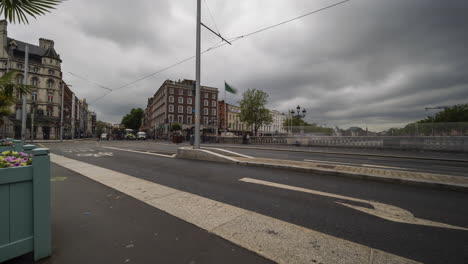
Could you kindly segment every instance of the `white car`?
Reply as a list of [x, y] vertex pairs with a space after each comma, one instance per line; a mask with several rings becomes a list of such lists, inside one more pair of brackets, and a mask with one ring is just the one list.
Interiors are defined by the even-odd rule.
[[138, 132], [137, 135], [137, 140], [146, 140], [146, 133], [144, 132]]
[[101, 135], [100, 139], [103, 140], [108, 140], [107, 135], [108, 134], [105, 133], [101, 134]]

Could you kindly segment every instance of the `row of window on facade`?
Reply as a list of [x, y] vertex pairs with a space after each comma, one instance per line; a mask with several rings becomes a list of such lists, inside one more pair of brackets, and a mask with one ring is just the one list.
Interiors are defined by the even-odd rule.
[[[191, 114], [193, 113], [193, 109], [191, 106], [187, 106], [186, 110], [187, 110], [186, 114]], [[168, 112], [173, 113], [174, 111], [174, 105], [169, 105], [168, 108]], [[184, 107], [182, 106], [178, 106], [178, 113], [184, 113]], [[209, 115], [209, 110], [208, 108], [204, 108], [203, 110], [203, 114], [205, 115]], [[216, 109], [212, 109], [211, 114], [212, 116], [216, 116], [217, 112]]]
[[[184, 89], [178, 89], [177, 93], [180, 95], [184, 95], [185, 91]], [[193, 96], [195, 95], [193, 90], [188, 90], [187, 93], [188, 96]], [[169, 94], [175, 94], [175, 89], [173, 88], [169, 88]], [[209, 93], [202, 93], [202, 96], [207, 99], [209, 98]], [[217, 98], [215, 93], [212, 93], [212, 99], [216, 100]]]
[[[39, 83], [39, 78], [36, 77], [32, 77], [30, 82], [33, 87], [37, 87]], [[23, 75], [17, 75], [16, 78], [16, 83], [21, 84], [23, 83], [24, 77]], [[47, 88], [53, 88], [54, 86], [54, 81], [50, 79], [48, 80], [47, 81]]]
[[[31, 71], [35, 73], [38, 73], [39, 69], [39, 67], [35, 67], [35, 66], [33, 67], [29, 66], [29, 71]], [[21, 63], [17, 63], [17, 69], [22, 70], [24, 69], [24, 65]], [[49, 75], [54, 75], [55, 73], [56, 72], [52, 69], [49, 69], [48, 71]], [[5, 62], [5, 67], [7, 66], [7, 62]], [[58, 62], [57, 63], [58, 65]]]
[[[184, 102], [184, 98], [182, 97], [178, 97], [178, 102], [179, 104], [183, 104]], [[174, 98], [173, 96], [169, 96], [169, 103], [174, 103]], [[192, 104], [193, 102], [192, 98], [187, 98], [187, 104]], [[211, 104], [212, 107], [217, 107], [217, 103], [216, 101], [212, 101]], [[208, 100], [204, 100], [204, 106], [209, 106], [209, 102]]]
[[[31, 95], [30, 100], [35, 101], [37, 101], [38, 97], [38, 93], [36, 92], [31, 92], [30, 97]], [[53, 99], [55, 97], [52, 95], [48, 95], [48, 97], [47, 102], [52, 103], [53, 103]], [[16, 96], [17, 99], [22, 99], [22, 95], [21, 93], [17, 93]]]
[[[47, 107], [44, 113], [44, 110], [40, 108], [36, 108], [35, 111], [36, 114], [39, 115], [43, 115], [45, 114], [47, 116], [53, 116], [53, 108], [51, 107]], [[15, 115], [16, 115], [16, 119], [19, 120], [21, 119], [21, 115], [22, 111], [21, 107], [17, 107]]]
[[[185, 120], [184, 117], [185, 116], [179, 115], [177, 117], [177, 123], [182, 124], [193, 124], [193, 120], [192, 116], [187, 116]], [[216, 124], [216, 118], [203, 117], [202, 125], [212, 125]], [[168, 115], [168, 122], [170, 123], [174, 123], [174, 115]]]

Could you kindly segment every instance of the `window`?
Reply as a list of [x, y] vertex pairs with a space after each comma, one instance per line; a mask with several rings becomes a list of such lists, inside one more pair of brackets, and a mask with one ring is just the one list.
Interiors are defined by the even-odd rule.
[[184, 90], [183, 89], [179, 89], [179, 95], [184, 95]]
[[212, 116], [216, 116], [216, 109], [212, 109]]
[[204, 125], [208, 125], [208, 117], [204, 117], [204, 123], [203, 121]]
[[49, 75], [54, 75], [54, 70], [50, 69], [49, 69], [48, 73], [49, 71]]
[[33, 67], [32, 70], [35, 74], [36, 73], [38, 72], [38, 67]]
[[169, 105], [169, 107], [168, 111], [172, 113], [173, 111], [174, 113], [174, 105]]
[[23, 64], [18, 63], [17, 66], [18, 69], [22, 70], [23, 68]]
[[192, 104], [192, 98], [187, 98], [187, 104]]
[[47, 108], [46, 111], [46, 116], [52, 116], [52, 114], [53, 110], [51, 108]]
[[195, 91], [192, 90], [188, 91], [188, 95], [191, 96], [195, 95], [194, 94], [194, 92]]
[[204, 115], [208, 115], [208, 108], [204, 108]]
[[54, 84], [54, 81], [49, 79], [47, 82], [47, 87], [49, 88], [53, 88]]
[[31, 95], [31, 100], [36, 101], [37, 101], [37, 92], [32, 92]]
[[174, 116], [173, 115], [169, 115], [168, 118], [169, 123], [173, 123], [174, 121]]
[[173, 96], [169, 96], [169, 101], [170, 103], [174, 103], [174, 97]]
[[16, 94], [16, 98], [18, 99], [22, 99], [22, 94], [18, 92]]
[[174, 88], [169, 88], [169, 94], [174, 94]]
[[179, 124], [183, 124], [183, 116], [179, 115], [178, 118], [178, 122]]
[[189, 106], [187, 108], [187, 114], [192, 114], [192, 108], [193, 107]]
[[53, 96], [52, 95], [48, 95], [48, 102], [51, 103], [53, 102]]
[[204, 98], [209, 98], [209, 94], [208, 93], [204, 93]]
[[217, 106], [217, 102], [216, 101], [212, 101], [212, 107], [216, 107]]
[[209, 104], [208, 100], [204, 100], [204, 106], [208, 106]]
[[37, 87], [38, 85], [38, 78], [34, 77], [33, 77], [31, 82], [33, 87]]
[[23, 82], [23, 75], [17, 75], [16, 78], [16, 83], [18, 84], [22, 84]]
[[178, 106], [178, 113], [183, 113], [184, 111], [183, 106]]
[[187, 116], [187, 124], [192, 124], [192, 116]]
[[183, 104], [184, 100], [183, 97], [178, 97], [178, 102], [179, 104]]
[[216, 94], [212, 94], [212, 99], [216, 100]]

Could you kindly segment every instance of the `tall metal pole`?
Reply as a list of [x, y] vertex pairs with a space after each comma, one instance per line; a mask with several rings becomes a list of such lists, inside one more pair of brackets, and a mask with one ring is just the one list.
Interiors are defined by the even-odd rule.
[[60, 129], [60, 142], [63, 142], [63, 124], [64, 106], [64, 85], [62, 81], [61, 84], [61, 112]]
[[201, 47], [200, 43], [201, 35], [201, 0], [197, 0], [197, 10], [196, 33], [196, 85], [195, 108], [195, 133], [194, 148], [199, 150], [200, 146], [200, 101], [201, 97], [200, 90], [200, 83], [201, 51]]
[[[22, 119], [21, 138], [23, 146], [25, 144], [26, 130], [26, 119], [27, 115], [26, 110], [27, 109], [26, 104], [27, 104], [26, 95], [23, 95], [22, 106]], [[25, 45], [25, 60], [24, 75], [23, 84], [26, 85], [28, 84], [28, 71], [29, 53], [29, 49], [28, 45]]]
[[74, 140], [75, 132], [75, 101], [75, 96], [72, 92], [72, 101], [71, 118], [71, 139]]
[[[35, 109], [33, 108], [31, 110], [31, 134], [30, 132], [31, 136], [30, 136], [31, 138], [31, 143], [35, 142], [34, 141], [34, 119]], [[33, 106], [31, 103], [31, 107], [33, 107]]]

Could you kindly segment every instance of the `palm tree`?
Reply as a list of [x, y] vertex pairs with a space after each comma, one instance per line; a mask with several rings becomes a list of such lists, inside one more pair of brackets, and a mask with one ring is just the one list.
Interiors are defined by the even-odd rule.
[[10, 115], [10, 106], [14, 103], [14, 99], [15, 91], [20, 94], [23, 95], [30, 93], [30, 85], [19, 84], [15, 83], [14, 80], [16, 75], [16, 71], [12, 70], [4, 74], [0, 79], [0, 125], [3, 125], [4, 117]]
[[36, 16], [40, 16], [45, 14], [65, 0], [0, 0], [0, 13], [4, 13], [4, 18], [11, 23], [21, 23], [28, 24], [29, 22], [26, 16], [30, 16], [36, 19]]

